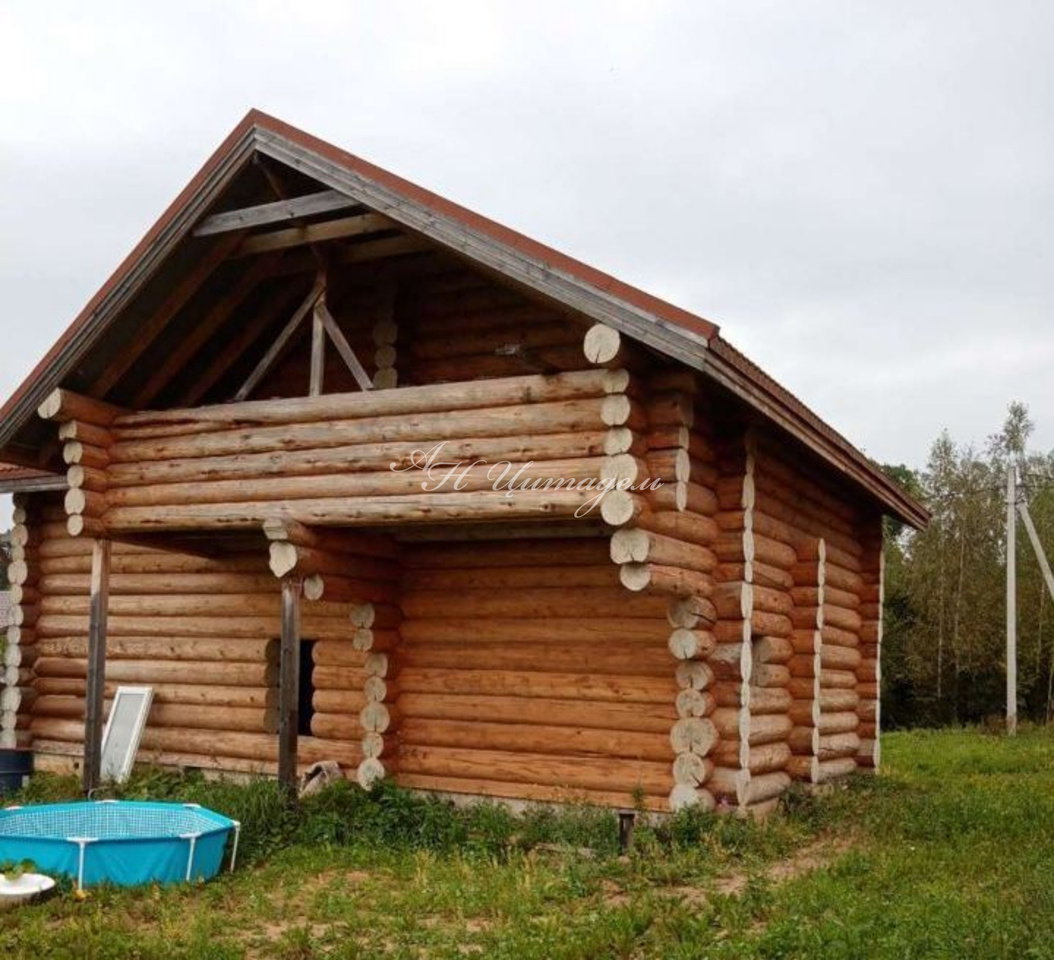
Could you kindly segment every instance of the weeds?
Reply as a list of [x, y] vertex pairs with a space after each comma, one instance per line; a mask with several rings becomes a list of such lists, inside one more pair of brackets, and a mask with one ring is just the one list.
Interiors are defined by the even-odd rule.
[[[1014, 742], [973, 731], [901, 733], [886, 738], [887, 771], [880, 777], [861, 777], [819, 796], [792, 790], [779, 813], [762, 824], [693, 811], [639, 826], [631, 855], [619, 855], [615, 814], [586, 808], [536, 809], [518, 815], [494, 803], [465, 808], [386, 785], [370, 794], [342, 783], [289, 810], [275, 786], [264, 781], [240, 785], [142, 770], [120, 795], [199, 802], [244, 821], [249, 854], [243, 869], [203, 886], [147, 890], [95, 890], [87, 903], [60, 896], [43, 907], [0, 916], [0, 956], [164, 959], [389, 957], [592, 958], [755, 958], [1048, 957], [1054, 935], [1054, 734], [1026, 729]], [[24, 802], [66, 799], [78, 793], [75, 781], [37, 776], [20, 799]]]

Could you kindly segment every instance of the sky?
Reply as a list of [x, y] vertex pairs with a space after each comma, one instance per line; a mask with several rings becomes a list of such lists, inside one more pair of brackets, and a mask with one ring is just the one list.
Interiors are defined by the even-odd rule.
[[980, 443], [999, 427], [1011, 399], [1030, 404], [1040, 450], [1054, 448], [1054, 61], [1054, 5], [1040, 2], [726, 2], [336, 3], [34, 3], [0, 0], [0, 393], [9, 394], [247, 109], [255, 106], [719, 324], [724, 335], [875, 459], [921, 467], [938, 432]]

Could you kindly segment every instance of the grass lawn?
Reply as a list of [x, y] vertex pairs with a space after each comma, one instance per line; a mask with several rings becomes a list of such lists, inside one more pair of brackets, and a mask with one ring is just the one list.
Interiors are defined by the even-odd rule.
[[[640, 831], [633, 854], [618, 856], [613, 818], [584, 811], [518, 819], [491, 807], [466, 816], [392, 792], [376, 801], [346, 789], [316, 802], [295, 822], [278, 814], [269, 785], [241, 788], [146, 778], [134, 786], [142, 793], [172, 792], [238, 814], [255, 833], [243, 870], [198, 888], [95, 891], [82, 903], [67, 894], [39, 907], [0, 915], [0, 958], [295, 958], [414, 957], [560, 958], [941, 957], [1054, 957], [1054, 731], [1028, 729], [1012, 742], [976, 731], [898, 733], [884, 738], [884, 772], [819, 798], [791, 797], [786, 810], [761, 825], [708, 816], [685, 817], [662, 829]], [[30, 798], [44, 799], [70, 787], [44, 777], [30, 788]]]

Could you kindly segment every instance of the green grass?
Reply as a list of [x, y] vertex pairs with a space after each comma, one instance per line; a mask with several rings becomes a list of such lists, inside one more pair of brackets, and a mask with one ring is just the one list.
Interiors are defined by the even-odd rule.
[[[245, 822], [245, 868], [201, 887], [128, 891], [97, 890], [83, 903], [66, 894], [41, 907], [0, 915], [0, 956], [45, 958], [343, 958], [366, 957], [609, 958], [956, 957], [1054, 957], [1054, 732], [1027, 729], [1013, 742], [976, 731], [914, 732], [885, 737], [885, 772], [817, 798], [794, 794], [783, 812], [760, 824], [710, 816], [685, 816], [653, 829], [640, 829], [633, 855], [619, 857], [614, 816], [584, 809], [517, 817], [493, 805], [465, 811], [389, 788], [372, 797], [346, 785], [322, 795], [292, 816], [270, 783], [239, 787], [152, 773], [137, 776], [124, 795], [196, 799]], [[25, 799], [58, 799], [76, 788], [70, 781], [39, 777]]]

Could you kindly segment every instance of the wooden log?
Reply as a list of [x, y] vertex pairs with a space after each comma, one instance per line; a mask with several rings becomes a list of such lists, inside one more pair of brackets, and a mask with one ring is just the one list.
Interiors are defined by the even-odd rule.
[[592, 364], [608, 364], [613, 362], [618, 358], [622, 345], [620, 331], [599, 323], [590, 327], [585, 336], [583, 349], [586, 359]]
[[[270, 662], [277, 651], [277, 643], [273, 639], [178, 637], [153, 636], [149, 637], [109, 637], [107, 643], [107, 657], [109, 661], [132, 660], [147, 661], [154, 660], [200, 662]], [[43, 637], [39, 643], [40, 657], [86, 659], [88, 648], [87, 637]]]
[[843, 734], [855, 731], [861, 722], [856, 712], [849, 711], [835, 713], [821, 712], [818, 724], [818, 728], [822, 734]]
[[412, 576], [413, 589], [441, 590], [460, 589], [514, 590], [521, 589], [572, 587], [619, 587], [618, 571], [610, 562], [602, 565], [577, 567], [559, 566], [544, 567], [538, 566], [512, 567], [501, 567], [490, 569], [424, 569], [416, 571]]
[[409, 693], [446, 694], [556, 699], [571, 699], [591, 703], [581, 711], [593, 710], [592, 702], [625, 702], [668, 705], [671, 712], [677, 689], [672, 676], [658, 678], [645, 676], [625, 677], [585, 674], [532, 671], [491, 671], [478, 669], [448, 670], [407, 667], [400, 669], [399, 680], [401, 691], [400, 703], [404, 703]]
[[680, 597], [709, 596], [713, 590], [712, 582], [708, 575], [693, 570], [650, 563], [625, 563], [620, 568], [620, 579], [624, 587], [634, 592], [647, 590], [654, 593]]
[[743, 799], [744, 805], [756, 805], [778, 797], [790, 786], [791, 780], [790, 776], [783, 770], [752, 776]]
[[408, 644], [454, 643], [462, 650], [464, 645], [538, 643], [547, 644], [591, 644], [595, 647], [607, 645], [612, 637], [628, 642], [657, 645], [666, 643], [670, 630], [664, 622], [643, 618], [590, 617], [586, 618], [521, 618], [515, 617], [491, 618], [412, 619], [403, 622], [400, 633]]
[[624, 490], [611, 489], [604, 493], [600, 503], [600, 513], [604, 522], [612, 526], [622, 526], [633, 523], [642, 519], [648, 509], [646, 501], [642, 495]]
[[785, 688], [790, 680], [790, 673], [786, 666], [775, 664], [763, 664], [755, 662], [750, 681], [759, 688]]
[[763, 636], [754, 642], [754, 656], [755, 662], [763, 664], [786, 664], [795, 653], [795, 649], [791, 641], [786, 637]]
[[[273, 709], [250, 707], [210, 706], [164, 702], [157, 702], [151, 708], [148, 722], [151, 727], [170, 727], [216, 731], [225, 730], [274, 734], [277, 730], [277, 712]], [[81, 720], [85, 714], [86, 701], [82, 698], [67, 696], [43, 696], [36, 699], [33, 709], [33, 716], [64, 718]], [[108, 714], [113, 699], [106, 698], [104, 713]]]
[[585, 399], [626, 390], [629, 380], [624, 371], [588, 370], [556, 374], [510, 377], [495, 380], [403, 387], [396, 390], [324, 395], [319, 397], [252, 401], [184, 409], [132, 413], [115, 419], [116, 429], [143, 428], [148, 431], [175, 424], [185, 428], [188, 434], [214, 427], [227, 428], [237, 425], [282, 425], [342, 420], [366, 419], [434, 412], [447, 413], [457, 411], [546, 402], [554, 400]]
[[405, 645], [397, 651], [400, 665], [435, 669], [439, 668], [456, 670], [474, 666], [489, 670], [508, 670], [574, 672], [582, 669], [585, 662], [596, 675], [667, 677], [670, 670], [670, 653], [659, 645], [643, 647], [620, 642], [613, 637], [607, 644], [600, 645], [590, 642], [576, 642], [560, 645], [549, 642], [539, 644], [517, 643], [513, 644], [473, 643], [469, 651], [459, 643], [434, 643]]
[[[407, 470], [421, 463], [425, 452], [404, 440], [339, 446], [286, 452], [272, 451], [256, 454], [237, 453], [228, 455], [110, 464], [105, 474], [115, 486], [126, 488], [140, 485], [197, 483], [271, 477], [317, 477], [333, 474], [384, 472], [393, 464], [399, 469]], [[477, 461], [544, 462], [598, 457], [623, 450], [608, 451], [607, 445], [614, 428], [502, 437], [457, 438], [445, 441], [442, 451], [444, 461], [471, 463]]]
[[817, 755], [821, 763], [831, 760], [846, 757], [856, 758], [860, 745], [860, 738], [856, 732], [844, 732], [836, 734], [820, 736], [819, 745]]
[[[111, 596], [110, 611], [112, 617], [201, 617], [209, 618], [215, 623], [216, 618], [258, 617], [278, 614], [279, 600], [277, 594], [191, 594], [175, 595], [142, 593]], [[89, 598], [70, 595], [44, 596], [39, 607], [42, 616], [65, 616], [88, 613]], [[316, 619], [333, 618], [347, 618], [358, 603], [333, 601], [313, 607], [310, 614]]]
[[691, 752], [678, 754], [673, 762], [673, 775], [675, 786], [687, 785], [693, 787], [703, 786], [709, 778], [713, 769], [713, 762], [697, 754]]
[[698, 717], [705, 717], [712, 713], [715, 706], [714, 698], [709, 694], [697, 689], [688, 688], [679, 690], [675, 702], [675, 708], [679, 718]]
[[[676, 510], [657, 510], [644, 512], [638, 518], [638, 523], [645, 529], [655, 534], [661, 535], [693, 545], [697, 545], [697, 550], [703, 550], [716, 539], [717, 534], [716, 525], [710, 517], [684, 509]], [[710, 549], [705, 554], [699, 553], [698, 558], [705, 558], [706, 569], [711, 571], [717, 568], [717, 558]]]
[[718, 731], [710, 720], [700, 717], [680, 718], [674, 725], [670, 733], [670, 743], [675, 754], [688, 753], [695, 753], [701, 756], [707, 756], [714, 748], [718, 739]]
[[633, 760], [673, 761], [674, 755], [667, 739], [651, 733], [624, 732], [585, 727], [552, 726], [438, 719], [402, 716], [398, 728], [400, 743], [418, 746], [448, 747], [557, 755], [564, 757], [618, 757]]
[[675, 678], [679, 689], [706, 690], [713, 682], [714, 678], [713, 671], [708, 664], [698, 661], [685, 661], [678, 664], [675, 671]]
[[400, 779], [403, 773], [421, 773], [439, 777], [499, 779], [509, 783], [542, 784], [555, 787], [591, 789], [630, 794], [641, 788], [645, 794], [667, 798], [670, 788], [670, 763], [642, 761], [627, 763], [618, 759], [591, 757], [564, 758], [541, 754], [405, 745], [400, 748], [399, 759]]
[[[530, 490], [535, 483], [540, 490], [547, 480], [554, 488], [558, 480], [566, 483], [611, 478], [619, 481], [622, 458], [634, 461], [627, 453], [613, 457], [579, 457], [539, 462], [514, 462], [503, 457], [500, 463], [445, 467], [430, 466], [425, 451], [419, 451], [420, 461], [405, 470], [384, 469], [372, 472], [360, 471], [337, 474], [282, 476], [144, 485], [109, 488], [106, 500], [112, 510], [124, 512], [130, 508], [188, 506], [211, 504], [261, 504], [291, 501], [284, 510], [292, 516], [304, 506], [301, 502], [326, 501], [348, 497], [362, 498], [407, 496], [427, 492], [515, 491], [519, 493]], [[445, 451], [441, 462], [448, 462]], [[264, 513], [262, 522], [271, 519]]]
[[717, 620], [717, 611], [712, 601], [704, 597], [688, 597], [684, 598], [676, 598], [670, 601], [667, 610], [667, 618], [670, 625], [677, 628], [694, 629], [698, 627], [712, 626]]
[[311, 719], [311, 734], [317, 737], [345, 741], [359, 740], [363, 735], [363, 730], [357, 715], [329, 714], [316, 712]]
[[[470, 521], [505, 519], [549, 519], [579, 517], [597, 500], [595, 490], [565, 488], [550, 491], [520, 490], [510, 499], [505, 491], [480, 490], [470, 493], [426, 493], [414, 495], [352, 497], [287, 501], [283, 508], [301, 522], [314, 525], [378, 525], [405, 524], [426, 521]], [[277, 510], [272, 502], [233, 504], [193, 504], [158, 507], [110, 507], [105, 518], [107, 528], [121, 534], [192, 530], [239, 530], [256, 528]]]
[[394, 706], [379, 702], [367, 702], [360, 712], [359, 717], [362, 728], [366, 732], [384, 733], [395, 726], [398, 720], [398, 712]]
[[671, 632], [668, 642], [669, 652], [678, 660], [690, 660], [705, 659], [712, 655], [717, 645], [716, 639], [712, 633], [704, 630], [680, 628], [676, 628]]
[[689, 481], [691, 473], [691, 464], [687, 449], [670, 449], [668, 450], [649, 450], [645, 460], [646, 476], [668, 483], [680, 482], [685, 484]]
[[[213, 684], [223, 686], [272, 686], [276, 679], [273, 665], [266, 663], [245, 663], [204, 661], [114, 660], [108, 664], [107, 679], [129, 683], [166, 683]], [[54, 677], [83, 678], [87, 675], [88, 663], [87, 659], [39, 657], [34, 666], [37, 677]]]
[[[220, 619], [208, 616], [192, 617], [170, 616], [122, 616], [111, 618], [108, 627], [109, 636], [139, 636], [160, 635], [198, 637], [214, 637], [221, 623], [223, 632], [227, 637], [266, 639], [276, 635], [278, 628], [278, 614], [272, 616], [246, 617], [227, 616]], [[347, 618], [339, 616], [316, 616], [307, 611], [303, 618], [305, 634], [315, 640], [347, 639], [349, 634]], [[42, 615], [34, 629], [40, 637], [66, 637], [87, 630], [87, 615]]]
[[461, 720], [473, 722], [507, 722], [509, 716], [515, 715], [519, 723], [528, 724], [592, 728], [613, 731], [653, 733], [665, 738], [678, 718], [674, 707], [672, 694], [650, 703], [590, 701], [585, 705], [570, 694], [560, 697], [521, 697], [514, 689], [502, 695], [405, 690], [405, 684], [398, 703], [403, 722], [409, 717], [440, 720]]
[[[599, 588], [565, 590], [553, 589], [519, 590], [500, 596], [486, 590], [477, 591], [465, 590], [456, 595], [444, 591], [417, 591], [407, 588], [401, 597], [402, 611], [407, 618], [424, 619], [559, 618], [569, 614], [578, 619], [592, 617], [652, 618], [665, 619], [667, 600], [661, 596], [628, 597], [621, 589], [612, 590]], [[624, 565], [622, 571], [634, 565]]]
[[856, 771], [856, 760], [852, 756], [824, 761], [818, 761], [818, 770], [815, 782], [824, 783], [850, 774]]
[[104, 428], [81, 421], [68, 421], [59, 424], [58, 437], [60, 441], [70, 441], [74, 440], [105, 449], [112, 445], [113, 439], [111, 432]]
[[739, 744], [733, 741], [721, 741], [711, 757], [716, 765], [731, 768], [742, 764], [742, 768], [750, 772], [752, 776], [785, 769], [792, 756], [790, 747], [784, 742], [775, 742], [749, 748], [746, 752], [744, 763], [742, 759]]
[[90, 424], [105, 426], [112, 424], [117, 418], [126, 412], [122, 408], [66, 390], [56, 389], [44, 399], [38, 408], [38, 414], [42, 419], [60, 421], [83, 421]]
[[[277, 701], [277, 687], [230, 686], [203, 684], [152, 683], [155, 702], [212, 705], [226, 707], [264, 707], [273, 709]], [[40, 696], [46, 695], [83, 697], [85, 693], [85, 683], [83, 678], [56, 678], [36, 676], [33, 682], [34, 691]], [[112, 697], [121, 681], [108, 680], [104, 687], [105, 696]]]
[[716, 559], [713, 553], [705, 547], [639, 528], [624, 528], [614, 531], [610, 543], [610, 558], [616, 563], [649, 563], [709, 573], [716, 567]]

